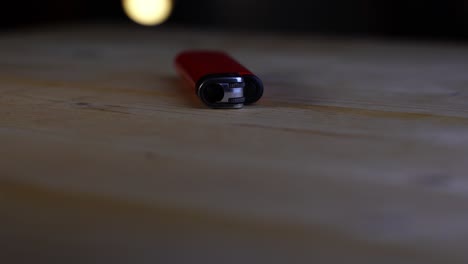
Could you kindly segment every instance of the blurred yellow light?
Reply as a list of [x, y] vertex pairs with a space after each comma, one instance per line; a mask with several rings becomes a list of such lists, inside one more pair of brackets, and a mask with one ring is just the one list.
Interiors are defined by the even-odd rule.
[[130, 18], [137, 23], [147, 26], [151, 26], [163, 23], [170, 16], [173, 6], [172, 0], [123, 0], [123, 6], [125, 11], [129, 18]]

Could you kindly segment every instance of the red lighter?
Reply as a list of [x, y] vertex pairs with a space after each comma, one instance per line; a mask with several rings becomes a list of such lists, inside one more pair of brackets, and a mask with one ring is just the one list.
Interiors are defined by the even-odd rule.
[[196, 93], [205, 104], [213, 108], [242, 108], [244, 104], [252, 104], [259, 100], [263, 94], [263, 84], [261, 80], [251, 72], [231, 57], [224, 52], [210, 51], [186, 51], [179, 54], [175, 60], [175, 64], [178, 71], [190, 84], [194, 88]]

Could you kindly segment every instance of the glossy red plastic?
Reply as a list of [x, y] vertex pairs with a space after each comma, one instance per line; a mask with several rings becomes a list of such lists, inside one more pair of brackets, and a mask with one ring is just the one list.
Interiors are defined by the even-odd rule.
[[192, 50], [180, 53], [175, 60], [175, 65], [178, 71], [190, 84], [197, 91], [198, 87], [202, 80], [209, 77], [218, 76], [224, 77], [231, 76], [238, 76], [243, 78], [246, 85], [245, 94], [247, 94], [246, 99], [246, 104], [250, 104], [258, 101], [263, 94], [263, 84], [259, 78], [229, 55], [223, 52], [215, 51]]
[[213, 51], [185, 51], [178, 55], [175, 61], [178, 71], [185, 76], [187, 80], [191, 82], [195, 86], [197, 82], [205, 77], [213, 75], [240, 75], [238, 76], [247, 75], [252, 75], [254, 74], [247, 69], [227, 54], [223, 52]]

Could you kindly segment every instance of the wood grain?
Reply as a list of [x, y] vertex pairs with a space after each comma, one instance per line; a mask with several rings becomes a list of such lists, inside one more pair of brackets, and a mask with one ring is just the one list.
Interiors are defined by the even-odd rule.
[[[234, 34], [190, 31], [174, 28], [147, 30], [115, 25], [94, 25], [44, 29], [0, 35], [0, 224], [0, 257], [14, 263], [38, 262], [99, 263], [209, 262], [218, 263], [344, 263], [466, 263], [468, 259], [468, 177], [468, 48], [454, 45], [288, 36]], [[260, 76], [266, 84], [266, 95], [257, 105], [240, 110], [228, 111], [206, 109], [179, 80], [171, 64], [177, 52], [191, 48], [220, 49], [228, 51]]]

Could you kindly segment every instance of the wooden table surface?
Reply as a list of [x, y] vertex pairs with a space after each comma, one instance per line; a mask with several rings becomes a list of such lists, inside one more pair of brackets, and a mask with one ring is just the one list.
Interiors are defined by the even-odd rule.
[[[47, 27], [0, 34], [0, 258], [10, 263], [432, 263], [468, 263], [468, 46], [459, 45], [358, 39], [338, 39], [304, 36], [207, 32], [168, 28], [147, 29], [115, 25], [88, 25], [63, 27]], [[239, 110], [207, 110], [179, 79], [173, 68], [173, 58], [179, 51], [195, 48], [226, 50], [259, 75], [267, 85], [264, 97], [257, 105]]]

